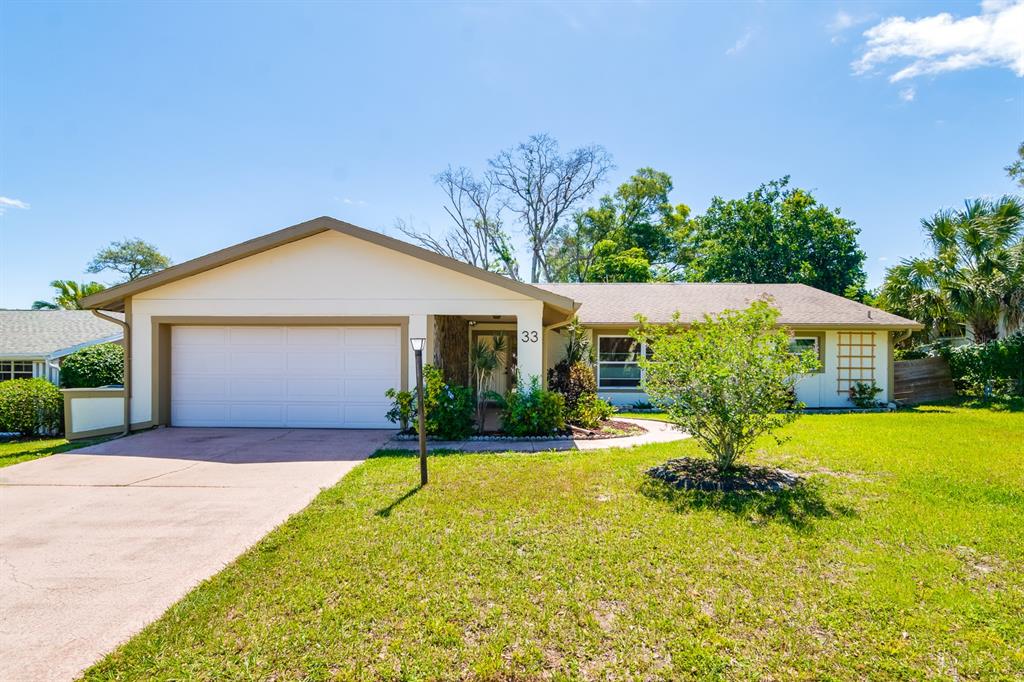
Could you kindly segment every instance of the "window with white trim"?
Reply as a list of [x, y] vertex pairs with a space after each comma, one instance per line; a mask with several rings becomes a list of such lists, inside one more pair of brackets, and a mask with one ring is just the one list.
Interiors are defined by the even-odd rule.
[[819, 355], [819, 339], [815, 336], [795, 336], [790, 339], [789, 347], [790, 353], [800, 355], [809, 350], [813, 350], [816, 356]]
[[640, 389], [642, 372], [638, 362], [641, 353], [648, 354], [647, 344], [642, 344], [628, 336], [598, 336], [597, 368], [597, 380], [599, 389]]
[[14, 379], [29, 379], [33, 378], [33, 365], [32, 361], [22, 361], [0, 360], [0, 381], [4, 381]]

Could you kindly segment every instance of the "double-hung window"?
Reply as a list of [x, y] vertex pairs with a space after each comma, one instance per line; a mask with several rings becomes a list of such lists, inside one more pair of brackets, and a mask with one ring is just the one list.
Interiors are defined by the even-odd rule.
[[33, 363], [29, 361], [0, 360], [0, 381], [4, 381], [14, 379], [28, 379], [33, 378]]
[[824, 369], [824, 356], [823, 352], [824, 336], [822, 333], [807, 333], [803, 334], [798, 334], [790, 338], [789, 349], [791, 353], [799, 355], [812, 350], [819, 361], [820, 365], [817, 372], [822, 372]]
[[598, 336], [597, 371], [598, 387], [602, 389], [640, 389], [642, 374], [638, 361], [642, 353], [646, 352], [645, 344], [640, 343], [628, 336], [609, 336]]

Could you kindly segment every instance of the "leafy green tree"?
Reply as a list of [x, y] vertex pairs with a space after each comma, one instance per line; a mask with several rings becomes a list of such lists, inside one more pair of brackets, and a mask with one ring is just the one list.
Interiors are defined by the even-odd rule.
[[1017, 154], [1018, 158], [1012, 163], [1005, 167], [1008, 177], [1016, 182], [1020, 187], [1024, 188], [1024, 141], [1018, 147]]
[[866, 277], [863, 267], [865, 255], [856, 242], [859, 231], [852, 220], [841, 217], [839, 211], [821, 204], [806, 190], [790, 187], [787, 176], [761, 185], [742, 199], [727, 200], [715, 197], [706, 213], [698, 219], [696, 252], [688, 273], [690, 281], [706, 282], [803, 283], [835, 294], [856, 297], [863, 291]]
[[140, 239], [128, 239], [121, 241], [115, 241], [105, 248], [99, 251], [87, 267], [87, 273], [97, 273], [110, 270], [120, 273], [126, 278], [122, 281], [131, 281], [164, 269], [171, 265], [171, 260], [160, 252], [155, 246]]
[[969, 326], [977, 342], [982, 343], [999, 337], [1001, 325], [1009, 333], [1024, 324], [1024, 201], [1019, 197], [1005, 196], [997, 200], [977, 199], [966, 201], [963, 210], [943, 210], [921, 222], [932, 253], [903, 261], [888, 271], [876, 302], [886, 310], [919, 320], [926, 325], [930, 336], [958, 335], [961, 325]]
[[798, 355], [790, 351], [788, 333], [776, 325], [779, 311], [767, 302], [759, 299], [745, 310], [728, 310], [687, 326], [677, 324], [648, 326], [644, 324], [632, 333], [636, 340], [646, 342], [651, 356], [638, 360], [644, 372], [644, 388], [653, 401], [666, 410], [670, 421], [689, 434], [713, 458], [719, 471], [729, 470], [741, 456], [748, 452], [757, 438], [796, 419], [799, 413], [793, 409], [793, 389], [801, 374], [813, 371], [820, 365], [815, 352], [810, 350]]
[[49, 285], [56, 290], [55, 298], [51, 301], [36, 300], [32, 305], [32, 309], [39, 310], [53, 310], [62, 309], [75, 310], [82, 309], [81, 302], [82, 298], [99, 292], [106, 288], [103, 284], [96, 282], [77, 282], [70, 280], [54, 280]]
[[603, 196], [598, 205], [573, 215], [572, 223], [560, 229], [549, 251], [548, 260], [554, 281], [593, 282], [640, 282], [677, 279], [691, 255], [692, 222], [689, 208], [683, 204], [672, 204], [668, 198], [673, 187], [670, 175], [650, 168], [641, 168], [613, 194]]

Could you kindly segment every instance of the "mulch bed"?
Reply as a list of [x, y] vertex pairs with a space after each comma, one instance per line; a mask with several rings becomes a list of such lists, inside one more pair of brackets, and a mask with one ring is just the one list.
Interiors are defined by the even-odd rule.
[[608, 420], [601, 423], [597, 429], [586, 429], [575, 426], [570, 426], [571, 431], [571, 435], [574, 439], [587, 440], [596, 440], [634, 436], [639, 435], [646, 432], [646, 429], [639, 425], [628, 422], [616, 420]]
[[796, 474], [784, 470], [758, 466], [738, 466], [725, 473], [719, 472], [711, 460], [694, 458], [677, 458], [648, 470], [648, 475], [678, 488], [690, 490], [731, 492], [750, 491], [775, 492], [790, 489], [802, 483], [804, 479]]

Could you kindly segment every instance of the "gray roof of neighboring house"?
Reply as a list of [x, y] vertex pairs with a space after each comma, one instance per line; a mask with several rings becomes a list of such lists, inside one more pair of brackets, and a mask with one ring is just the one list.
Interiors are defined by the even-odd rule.
[[[56, 352], [94, 343], [119, 339], [123, 333], [119, 325], [100, 319], [89, 310], [0, 310], [0, 357], [46, 357]], [[124, 318], [123, 315], [112, 313], [111, 316]]]
[[595, 284], [540, 284], [536, 286], [572, 299], [582, 304], [577, 313], [582, 323], [590, 325], [634, 325], [636, 314], [641, 314], [652, 322], [669, 322], [677, 310], [683, 323], [701, 320], [704, 314], [715, 314], [727, 309], [743, 309], [756, 299], [769, 297], [780, 312], [779, 323], [788, 326], [813, 327], [877, 327], [891, 329], [920, 329], [920, 323], [802, 284], [680, 283], [665, 283]]

